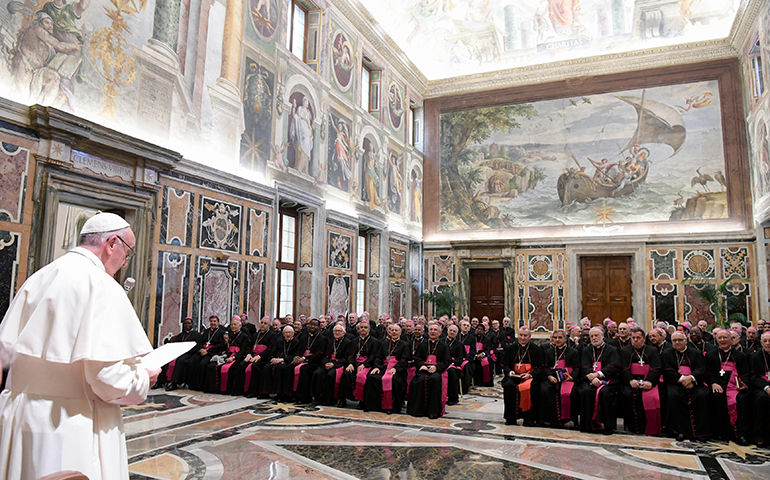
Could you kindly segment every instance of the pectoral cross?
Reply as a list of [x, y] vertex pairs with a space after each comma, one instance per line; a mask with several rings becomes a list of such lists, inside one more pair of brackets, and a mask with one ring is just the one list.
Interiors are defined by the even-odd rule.
[[644, 363], [643, 357], [640, 356], [639, 358], [639, 362], [638, 362], [640, 366], [644, 366], [645, 362]]
[[725, 372], [726, 373], [724, 369], [722, 369], [719, 371], [719, 375], [722, 376], [724, 376]]
[[598, 362], [594, 362], [593, 365], [593, 371], [596, 372], [599, 366], [599, 363]]

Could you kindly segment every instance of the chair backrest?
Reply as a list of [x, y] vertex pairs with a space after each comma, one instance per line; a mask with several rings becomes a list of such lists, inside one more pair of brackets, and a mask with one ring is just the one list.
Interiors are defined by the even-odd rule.
[[39, 480], [90, 480], [87, 476], [80, 472], [74, 471], [63, 471], [50, 474], [45, 476], [38, 479]]

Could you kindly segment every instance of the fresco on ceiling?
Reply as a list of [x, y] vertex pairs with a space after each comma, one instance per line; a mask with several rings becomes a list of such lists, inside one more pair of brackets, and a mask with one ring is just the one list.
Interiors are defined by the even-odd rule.
[[350, 135], [351, 127], [351, 122], [335, 113], [329, 113], [329, 139], [327, 171], [327, 183], [341, 190], [348, 192], [350, 187], [350, 181], [352, 176], [350, 152], [353, 148], [353, 141]]
[[331, 25], [332, 34], [330, 80], [332, 84], [350, 100], [352, 101], [353, 97], [354, 71], [356, 46], [352, 37], [342, 30], [333, 19]]
[[380, 0], [360, 0], [389, 35], [430, 80], [590, 56], [638, 50], [645, 47], [679, 44], [698, 40], [724, 38], [728, 35], [741, 0], [681, 0], [671, 8], [671, 2], [621, 0], [405, 0], [394, 2], [384, 2]]
[[298, 91], [290, 94], [289, 101], [291, 108], [289, 112], [286, 157], [286, 166], [306, 175], [311, 175], [311, 162], [313, 157], [314, 139], [313, 123], [315, 116], [310, 100], [304, 93]]
[[272, 109], [275, 74], [246, 56], [245, 65], [242, 97], [245, 128], [241, 136], [240, 149], [240, 164], [244, 167], [264, 174], [266, 169], [267, 161], [270, 157], [273, 147], [270, 142], [272, 135]]
[[708, 81], [685, 84], [541, 101], [533, 103], [464, 110], [440, 115], [440, 226], [442, 230], [573, 225], [584, 225], [608, 228], [624, 223], [726, 218], [728, 214], [721, 112], [718, 81]]
[[362, 143], [362, 155], [361, 159], [362, 169], [362, 184], [361, 197], [362, 201], [368, 204], [369, 209], [373, 211], [377, 207], [382, 207], [382, 202], [380, 196], [380, 191], [379, 187], [382, 181], [382, 170], [380, 166], [380, 149], [378, 143], [370, 133], [364, 136]]

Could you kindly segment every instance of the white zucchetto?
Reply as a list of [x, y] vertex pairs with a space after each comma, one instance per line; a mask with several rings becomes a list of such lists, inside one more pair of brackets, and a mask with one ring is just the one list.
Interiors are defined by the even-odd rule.
[[98, 212], [98, 213], [85, 222], [80, 234], [98, 233], [115, 231], [130, 227], [129, 223], [124, 219], [118, 215], [112, 213]]

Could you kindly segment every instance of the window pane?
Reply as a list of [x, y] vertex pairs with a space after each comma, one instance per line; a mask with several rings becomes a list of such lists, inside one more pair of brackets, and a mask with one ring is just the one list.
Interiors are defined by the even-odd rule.
[[365, 274], [366, 248], [366, 238], [363, 236], [358, 236], [358, 251], [357, 256], [358, 260], [357, 265], [358, 263], [357, 274]]
[[293, 296], [294, 274], [293, 270], [281, 270], [280, 281], [280, 286], [281, 292], [279, 310], [279, 316], [283, 317], [287, 314], [293, 314]]
[[361, 106], [365, 111], [369, 111], [370, 79], [370, 72], [368, 68], [364, 65], [362, 68], [362, 72], [361, 83], [362, 87], [361, 100]]
[[297, 4], [294, 4], [294, 10], [292, 30], [292, 53], [299, 58], [304, 61], [305, 35], [306, 12]]
[[359, 315], [365, 311], [364, 301], [365, 285], [365, 279], [358, 279], [357, 282], [356, 305], [356, 311]]
[[293, 38], [292, 34], [293, 20], [292, 16], [293, 12], [293, 0], [288, 0], [287, 5], [288, 10], [289, 14], [289, 19], [286, 25], [286, 44], [285, 46], [287, 50], [291, 51], [292, 38]]
[[286, 215], [281, 215], [282, 219], [282, 229], [281, 262], [290, 263], [295, 263], [295, 235], [296, 221], [294, 217]]

